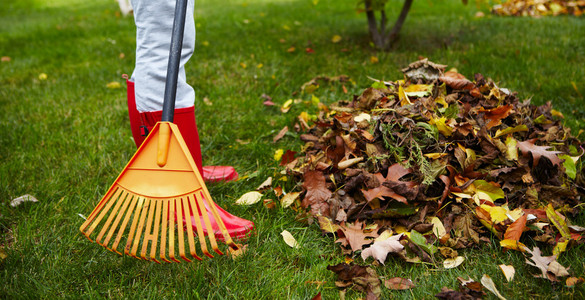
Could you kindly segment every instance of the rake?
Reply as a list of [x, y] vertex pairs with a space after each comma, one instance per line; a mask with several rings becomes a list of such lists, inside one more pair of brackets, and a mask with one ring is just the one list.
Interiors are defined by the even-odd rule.
[[[216, 240], [216, 234], [232, 249], [237, 250], [238, 246], [234, 243], [223, 221], [182, 136], [177, 126], [173, 122], [177, 83], [187, 4], [187, 0], [177, 0], [164, 97], [162, 119], [155, 126], [121, 173], [80, 228], [81, 232], [91, 241], [94, 235], [95, 242], [114, 252], [131, 256], [136, 258], [158, 262], [180, 262], [176, 254], [185, 261], [202, 260], [197, 251], [195, 236], [199, 239], [199, 249], [204, 255], [213, 258], [207, 246], [206, 235], [213, 250], [218, 254], [224, 254], [219, 249]], [[215, 229], [211, 222], [209, 212], [217, 223]], [[124, 245], [122, 250], [118, 249], [120, 244]]]

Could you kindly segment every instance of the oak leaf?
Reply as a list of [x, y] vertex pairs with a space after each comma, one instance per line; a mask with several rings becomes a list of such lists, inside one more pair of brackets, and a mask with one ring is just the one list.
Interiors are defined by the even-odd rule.
[[337, 240], [337, 242], [346, 243], [350, 246], [353, 252], [361, 250], [363, 246], [371, 243], [374, 241], [370, 238], [374, 238], [378, 236], [378, 234], [374, 232], [366, 232], [363, 227], [363, 223], [357, 221], [353, 224], [348, 225], [344, 224], [339, 225], [338, 234], [344, 236]]
[[381, 241], [376, 241], [369, 247], [363, 250], [361, 254], [362, 259], [366, 260], [368, 257], [372, 257], [377, 260], [384, 265], [388, 253], [397, 253], [403, 250], [404, 246], [398, 241], [402, 236], [402, 234], [393, 236]]
[[326, 183], [325, 178], [322, 172], [313, 170], [305, 172], [304, 177], [303, 187], [306, 191], [304, 198], [301, 203], [302, 207], [306, 208], [311, 207], [311, 212], [315, 215], [321, 214], [325, 216], [329, 216], [329, 205], [326, 201], [331, 197], [332, 193], [327, 187]]
[[549, 151], [550, 146], [538, 146], [533, 143], [537, 140], [536, 139], [527, 140], [522, 142], [517, 143], [518, 148], [525, 156], [529, 153], [531, 153], [533, 161], [533, 166], [537, 166], [541, 157], [547, 157], [553, 165], [560, 165], [561, 161], [556, 154], [561, 153], [560, 151]]

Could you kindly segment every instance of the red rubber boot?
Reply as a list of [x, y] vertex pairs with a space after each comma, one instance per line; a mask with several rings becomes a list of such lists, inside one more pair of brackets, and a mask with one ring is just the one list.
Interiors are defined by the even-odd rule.
[[[195, 120], [194, 107], [175, 109], [173, 123], [177, 125], [205, 182], [214, 181], [228, 181], [237, 179], [238, 175], [234, 168], [230, 166], [210, 166], [202, 167], [201, 151], [200, 146], [199, 137]], [[162, 115], [162, 111], [144, 112], [140, 112], [136, 109], [134, 89], [134, 82], [127, 80], [127, 97], [130, 125], [134, 140], [137, 147], [139, 147], [156, 123], [161, 120]], [[219, 215], [232, 238], [246, 238], [254, 227], [253, 222], [230, 214], [216, 204]], [[216, 238], [223, 241], [224, 238], [220, 231], [216, 221], [210, 211], [207, 203], [205, 203], [211, 223]], [[191, 211], [192, 224], [195, 224], [195, 214]], [[194, 232], [196, 232], [195, 225], [193, 225]], [[206, 227], [203, 231], [207, 234]], [[204, 224], [202, 218], [200, 224]], [[201, 219], [201, 214], [197, 213]]]

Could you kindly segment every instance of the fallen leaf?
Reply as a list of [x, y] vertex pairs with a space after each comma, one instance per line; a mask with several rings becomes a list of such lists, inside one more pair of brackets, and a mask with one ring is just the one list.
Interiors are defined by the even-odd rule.
[[12, 59], [8, 56], [2, 56], [0, 60], [2, 62], [10, 62], [11, 60]]
[[306, 193], [301, 203], [302, 207], [306, 208], [310, 207], [312, 212], [315, 212], [315, 215], [321, 214], [325, 216], [329, 216], [329, 205], [327, 202], [333, 193], [328, 189], [323, 173], [319, 171], [307, 171], [304, 175], [303, 189], [305, 189]]
[[256, 191], [260, 191], [271, 188], [272, 186], [272, 177], [268, 177], [265, 181], [256, 188]]
[[243, 195], [238, 199], [237, 199], [235, 203], [239, 205], [251, 205], [256, 203], [259, 202], [262, 197], [262, 194], [256, 191], [250, 191], [252, 192], [248, 192]]
[[397, 253], [403, 250], [404, 246], [398, 241], [402, 236], [402, 234], [393, 236], [381, 241], [376, 241], [369, 247], [363, 250], [361, 254], [362, 259], [365, 260], [369, 257], [372, 257], [382, 264], [384, 265], [388, 253]]
[[[46, 73], [41, 73], [38, 75], [38, 79], [42, 81], [47, 79], [48, 77]], [[118, 84], [119, 86], [119, 83]]]
[[379, 61], [378, 57], [374, 56], [370, 56], [370, 63], [373, 64], [377, 64]]
[[470, 90], [472, 89], [476, 86], [464, 76], [455, 71], [447, 71], [438, 79], [441, 81], [445, 83], [445, 84], [453, 89], [458, 90]]
[[493, 281], [489, 275], [484, 274], [481, 280], [482, 285], [491, 292], [495, 295], [500, 299], [502, 300], [506, 300], [506, 298], [502, 296], [498, 290], [497, 289]]
[[10, 205], [11, 207], [15, 207], [20, 205], [25, 202], [39, 202], [38, 199], [33, 196], [29, 194], [27, 194], [13, 199], [12, 201], [11, 199]]
[[449, 258], [444, 260], [443, 265], [445, 269], [451, 269], [457, 267], [463, 263], [465, 259], [463, 256], [458, 256], [455, 258]]
[[332, 43], [339, 43], [342, 39], [343, 38], [339, 35], [334, 35], [331, 40]]
[[524, 231], [526, 227], [527, 217], [526, 215], [523, 215], [510, 225], [508, 227], [504, 235], [504, 239], [509, 239], [517, 241], [519, 241], [521, 236]]
[[546, 214], [548, 218], [555, 227], [558, 230], [562, 237], [569, 239], [571, 238], [571, 235], [567, 224], [563, 217], [559, 216], [559, 213], [553, 208], [552, 204], [549, 204], [546, 208]]
[[374, 232], [367, 232], [363, 227], [363, 223], [357, 221], [353, 224], [341, 224], [339, 227], [338, 234], [340, 233], [341, 238], [337, 240], [340, 242], [346, 242], [351, 248], [353, 252], [361, 250], [363, 246], [372, 243], [374, 238], [378, 235]]
[[284, 230], [281, 234], [286, 244], [292, 248], [296, 248], [296, 249], [300, 248], [300, 247], [296, 240], [289, 231], [285, 230]]
[[287, 194], [281, 199], [281, 204], [283, 208], [286, 208], [290, 206], [295, 200], [299, 198], [300, 193], [298, 192], [291, 192]]
[[508, 265], [500, 264], [499, 267], [503, 273], [507, 281], [507, 282], [511, 282], [513, 280], [515, 273], [515, 269], [512, 265]]
[[280, 161], [284, 153], [284, 150], [282, 149], [279, 149], [275, 150], [273, 157], [275, 161]]
[[[121, 88], [121, 84], [119, 82], [115, 81], [113, 82], [107, 83], [106, 86], [108, 89], [116, 89]], [[46, 74], [45, 77], [44, 79], [46, 79]]]
[[581, 284], [585, 282], [585, 279], [581, 277], [581, 278], [574, 277], [570, 277], [566, 279], [566, 286], [571, 288], [576, 286], [577, 285]]
[[247, 251], [248, 245], [236, 244], [238, 246], [238, 250], [234, 250], [230, 247], [228, 247], [229, 254], [231, 259], [236, 259], [240, 257]]
[[384, 281], [384, 285], [389, 289], [394, 290], [405, 290], [410, 289], [415, 287], [415, 285], [412, 281], [411, 279], [407, 279], [398, 277], [394, 277], [394, 278], [387, 279]]
[[284, 137], [284, 136], [288, 131], [289, 130], [288, 126], [286, 126], [282, 128], [277, 135], [273, 137], [273, 141], [274, 143], [278, 141], [279, 140]]
[[527, 140], [522, 142], [518, 142], [518, 149], [525, 155], [531, 153], [533, 161], [533, 166], [537, 166], [541, 157], [545, 157], [549, 159], [553, 165], [560, 165], [561, 161], [556, 154], [561, 153], [560, 151], [547, 151], [551, 146], [538, 146], [533, 143], [537, 140], [533, 139]]

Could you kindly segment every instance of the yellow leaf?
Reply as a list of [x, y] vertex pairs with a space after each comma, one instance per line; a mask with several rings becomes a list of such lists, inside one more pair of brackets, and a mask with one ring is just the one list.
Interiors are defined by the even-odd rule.
[[109, 89], [116, 89], [121, 88], [121, 84], [119, 82], [115, 81], [113, 82], [109, 82], [111, 83], [106, 84], [106, 87]]
[[439, 238], [440, 238], [446, 234], [446, 230], [443, 224], [439, 218], [437, 217], [432, 217], [430, 221], [433, 225], [433, 229], [432, 230], [436, 237]]
[[339, 35], [334, 35], [331, 40], [332, 43], [339, 43], [342, 39], [343, 38]]
[[444, 157], [448, 155], [448, 153], [429, 153], [425, 154], [422, 154], [426, 157], [432, 159], [436, 159]]
[[502, 207], [498, 206], [491, 206], [484, 204], [480, 205], [480, 207], [487, 211], [490, 214], [491, 220], [494, 224], [498, 224], [508, 219], [508, 218], [507, 214], [508, 210]]
[[553, 255], [557, 257], [559, 257], [561, 253], [565, 251], [570, 240], [567, 239], [567, 240], [557, 242], [553, 250]]
[[278, 149], [276, 150], [275, 151], [274, 156], [274, 160], [276, 161], [280, 161], [282, 157], [283, 153], [284, 155], [284, 150], [282, 149]]
[[247, 67], [246, 63], [242, 62], [241, 61], [240, 66], [245, 69], [246, 67], [247, 69]]
[[298, 200], [298, 198], [300, 194], [299, 192], [292, 192], [287, 194], [281, 199], [281, 203], [282, 207], [286, 208], [293, 204], [297, 198]]
[[526, 246], [522, 243], [518, 241], [510, 239], [505, 239], [500, 241], [500, 246], [507, 249], [514, 250], [522, 252], [526, 252], [525, 251]]
[[48, 77], [46, 73], [42, 73], [38, 75], [39, 80], [46, 80]]
[[339, 225], [333, 223], [331, 219], [328, 218], [321, 215], [318, 215], [317, 217], [320, 227], [324, 232], [331, 233], [335, 233], [340, 228]]
[[281, 234], [286, 244], [292, 248], [300, 248], [299, 244], [289, 231], [285, 230], [281, 233]]
[[263, 67], [263, 64], [261, 63], [256, 66], [258, 69], [259, 69]]
[[370, 62], [373, 64], [377, 64], [379, 61], [378, 57], [374, 56], [371, 56], [370, 58]]
[[508, 160], [518, 160], [518, 155], [517, 140], [512, 137], [513, 136], [508, 136], [506, 139], [505, 143], [506, 147], [506, 151], [505, 155]]
[[401, 86], [403, 85], [399, 85], [399, 90], [398, 92], [399, 98], [401, 105], [402, 106], [410, 104], [412, 104], [409, 99], [405, 92], [403, 87]]
[[209, 42], [207, 41], [203, 41], [202, 44], [203, 46], [208, 47], [209, 46]]
[[557, 214], [551, 203], [546, 208], [546, 214], [548, 218], [558, 230], [562, 237], [569, 239], [571, 239], [571, 235], [567, 224], [563, 218]]
[[291, 53], [295, 51], [296, 49], [296, 48], [291, 46], [291, 47], [287, 49], [287, 52]]
[[288, 25], [284, 25], [281, 27], [285, 30], [289, 31], [291, 29]]
[[239, 205], [251, 205], [256, 203], [259, 202], [262, 197], [262, 194], [256, 191], [254, 191], [246, 193], [239, 198], [235, 203]]
[[436, 126], [440, 133], [444, 135], [446, 137], [450, 137], [448, 136], [452, 135], [453, 129], [446, 124], [447, 119], [444, 117], [439, 118], [431, 119], [429, 123]]

